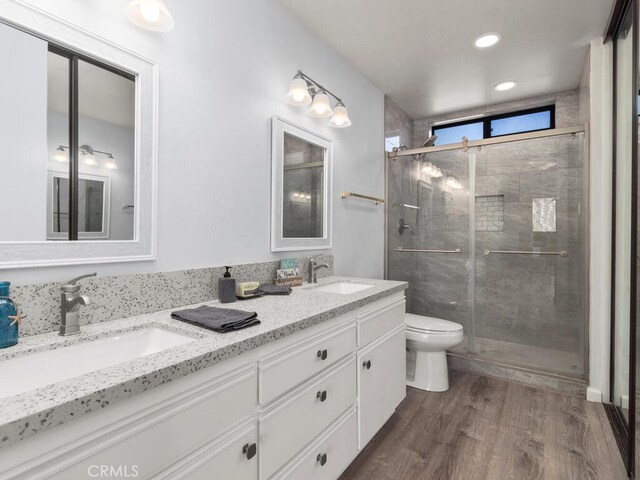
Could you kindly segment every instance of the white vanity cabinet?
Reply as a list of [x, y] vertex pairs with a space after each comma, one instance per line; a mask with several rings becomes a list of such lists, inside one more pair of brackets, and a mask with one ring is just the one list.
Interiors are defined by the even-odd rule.
[[95, 475], [114, 477], [114, 471], [129, 478], [254, 480], [305, 479], [335, 480], [386, 421], [405, 396], [405, 366], [404, 295], [396, 293], [361, 308], [291, 334], [283, 338], [115, 403], [111, 406], [42, 432], [0, 450], [0, 480], [53, 479], [70, 480], [91, 478]]

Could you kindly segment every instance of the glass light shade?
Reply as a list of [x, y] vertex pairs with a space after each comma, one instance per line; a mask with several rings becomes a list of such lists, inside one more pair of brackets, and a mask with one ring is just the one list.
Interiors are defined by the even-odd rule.
[[352, 123], [349, 118], [347, 109], [344, 105], [339, 103], [334, 109], [333, 114], [329, 122], [329, 126], [335, 128], [346, 128], [352, 125]]
[[53, 158], [57, 161], [62, 163], [66, 163], [69, 161], [68, 157], [66, 153], [62, 147], [59, 147], [56, 151]]
[[308, 89], [307, 83], [304, 79], [300, 78], [294, 78], [290, 85], [289, 91], [286, 98], [288, 103], [295, 105], [307, 105], [311, 103], [312, 99]]
[[97, 165], [97, 162], [94, 155], [89, 153], [85, 154], [83, 154], [82, 159], [83, 163], [90, 166], [94, 166]]
[[104, 165], [104, 167], [111, 170], [115, 170], [118, 169], [117, 165], [114, 158], [111, 156], [109, 156], [106, 161]]
[[456, 190], [461, 189], [462, 185], [458, 179], [454, 176], [447, 177], [446, 184], [449, 188]]
[[168, 10], [163, 0], [131, 0], [127, 6], [125, 12], [130, 21], [136, 25], [149, 30], [161, 32], [168, 31], [174, 28], [175, 22], [171, 14]]
[[313, 117], [320, 118], [327, 118], [332, 116], [333, 112], [330, 106], [329, 99], [326, 93], [319, 92], [315, 95], [310, 109], [310, 113]]

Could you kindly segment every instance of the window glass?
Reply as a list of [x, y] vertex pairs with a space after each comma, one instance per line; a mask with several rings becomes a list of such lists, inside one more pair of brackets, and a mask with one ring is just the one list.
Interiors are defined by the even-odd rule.
[[385, 151], [389, 152], [393, 151], [394, 148], [399, 148], [400, 144], [400, 137], [398, 136], [393, 136], [391, 137], [387, 137], [385, 140]]
[[433, 127], [433, 133], [438, 137], [434, 145], [439, 145], [455, 143], [460, 143], [462, 138], [466, 136], [469, 141], [475, 140], [479, 140], [483, 138], [483, 121], [472, 123], [461, 125], [448, 127], [445, 125], [441, 127]]
[[552, 128], [551, 127], [551, 112], [548, 110], [540, 112], [532, 113], [491, 120], [490, 125], [491, 137], [512, 134]]

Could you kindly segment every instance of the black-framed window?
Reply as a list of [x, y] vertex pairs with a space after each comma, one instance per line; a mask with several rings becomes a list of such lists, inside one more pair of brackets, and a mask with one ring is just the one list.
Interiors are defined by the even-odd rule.
[[435, 126], [432, 129], [433, 134], [437, 135], [436, 145], [459, 143], [464, 136], [470, 141], [507, 135], [551, 129], [555, 128], [555, 104], [542, 107], [495, 115], [475, 119]]

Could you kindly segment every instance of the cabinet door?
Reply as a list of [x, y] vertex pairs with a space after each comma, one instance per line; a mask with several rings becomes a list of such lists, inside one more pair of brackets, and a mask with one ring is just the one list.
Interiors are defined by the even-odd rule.
[[359, 449], [363, 448], [379, 430], [393, 413], [406, 394], [406, 342], [404, 325], [401, 325], [379, 339], [358, 352], [358, 385]]
[[227, 480], [257, 480], [258, 476], [257, 426], [254, 420], [234, 430], [223, 437], [206, 445], [155, 477], [156, 480], [210, 480], [214, 479]]

